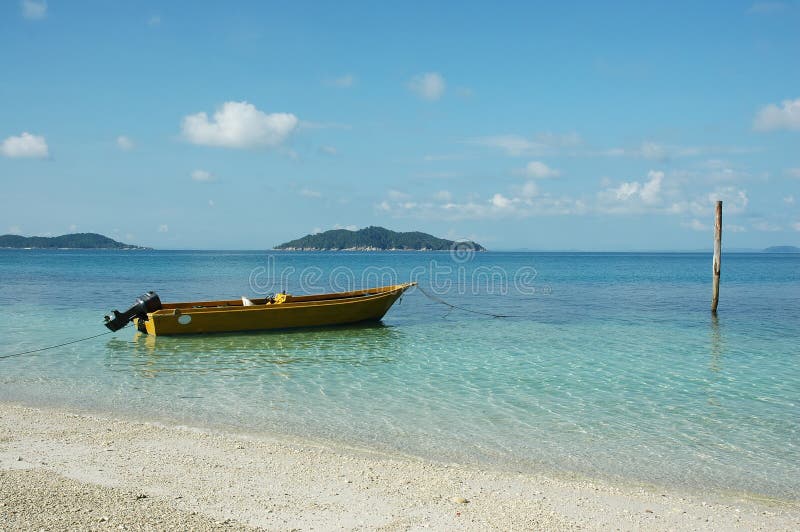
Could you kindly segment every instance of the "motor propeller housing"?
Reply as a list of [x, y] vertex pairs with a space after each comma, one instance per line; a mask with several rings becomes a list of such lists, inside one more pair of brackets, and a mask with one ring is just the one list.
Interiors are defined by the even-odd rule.
[[124, 327], [135, 318], [147, 319], [147, 314], [161, 309], [162, 305], [159, 297], [154, 291], [150, 291], [137, 298], [136, 303], [126, 311], [121, 313], [117, 310], [112, 310], [111, 314], [105, 316], [105, 326], [112, 331], [116, 331]]

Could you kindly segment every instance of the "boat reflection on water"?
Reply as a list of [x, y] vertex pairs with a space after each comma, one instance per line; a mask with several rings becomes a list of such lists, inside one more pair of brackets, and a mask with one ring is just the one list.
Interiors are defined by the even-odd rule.
[[379, 322], [359, 325], [294, 330], [277, 332], [243, 333], [162, 337], [136, 333], [129, 342], [115, 337], [107, 343], [107, 362], [110, 369], [118, 371], [134, 370], [147, 377], [155, 377], [162, 373], [173, 373], [229, 375], [248, 373], [263, 373], [265, 369], [281, 369], [286, 375], [294, 368], [329, 365], [367, 366], [394, 362], [398, 343], [409, 340], [401, 330]]

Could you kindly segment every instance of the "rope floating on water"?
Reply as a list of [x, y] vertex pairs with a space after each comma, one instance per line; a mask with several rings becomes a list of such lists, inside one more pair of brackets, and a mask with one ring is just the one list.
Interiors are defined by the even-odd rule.
[[466, 312], [497, 318], [516, 318], [521, 316], [491, 313], [492, 312], [484, 312], [452, 304], [437, 296], [429, 293], [419, 285], [415, 285], [417, 289], [428, 298], [435, 302], [442, 304], [452, 309], [459, 310]]
[[43, 351], [65, 346], [68, 345], [77, 343], [96, 338], [109, 334], [111, 334], [116, 331], [106, 331], [106, 332], [83, 338], [69, 341], [59, 344], [37, 349], [9, 354], [4, 355], [0, 355], [0, 359], [5, 359], [23, 355], [37, 353]]

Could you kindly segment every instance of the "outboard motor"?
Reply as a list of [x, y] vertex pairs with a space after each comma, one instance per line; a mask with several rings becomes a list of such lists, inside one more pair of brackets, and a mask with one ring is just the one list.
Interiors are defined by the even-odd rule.
[[125, 312], [121, 313], [114, 309], [111, 314], [105, 316], [105, 326], [112, 331], [116, 331], [124, 327], [135, 318], [147, 319], [147, 314], [161, 309], [162, 305], [159, 297], [154, 291], [150, 291], [136, 299], [135, 304]]

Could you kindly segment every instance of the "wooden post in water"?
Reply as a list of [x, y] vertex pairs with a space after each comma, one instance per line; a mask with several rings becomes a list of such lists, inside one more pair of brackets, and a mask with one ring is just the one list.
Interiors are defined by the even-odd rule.
[[713, 265], [712, 266], [713, 272], [712, 297], [711, 312], [716, 315], [719, 297], [719, 287], [721, 264], [721, 245], [722, 223], [722, 201], [717, 201], [715, 213], [714, 238]]

